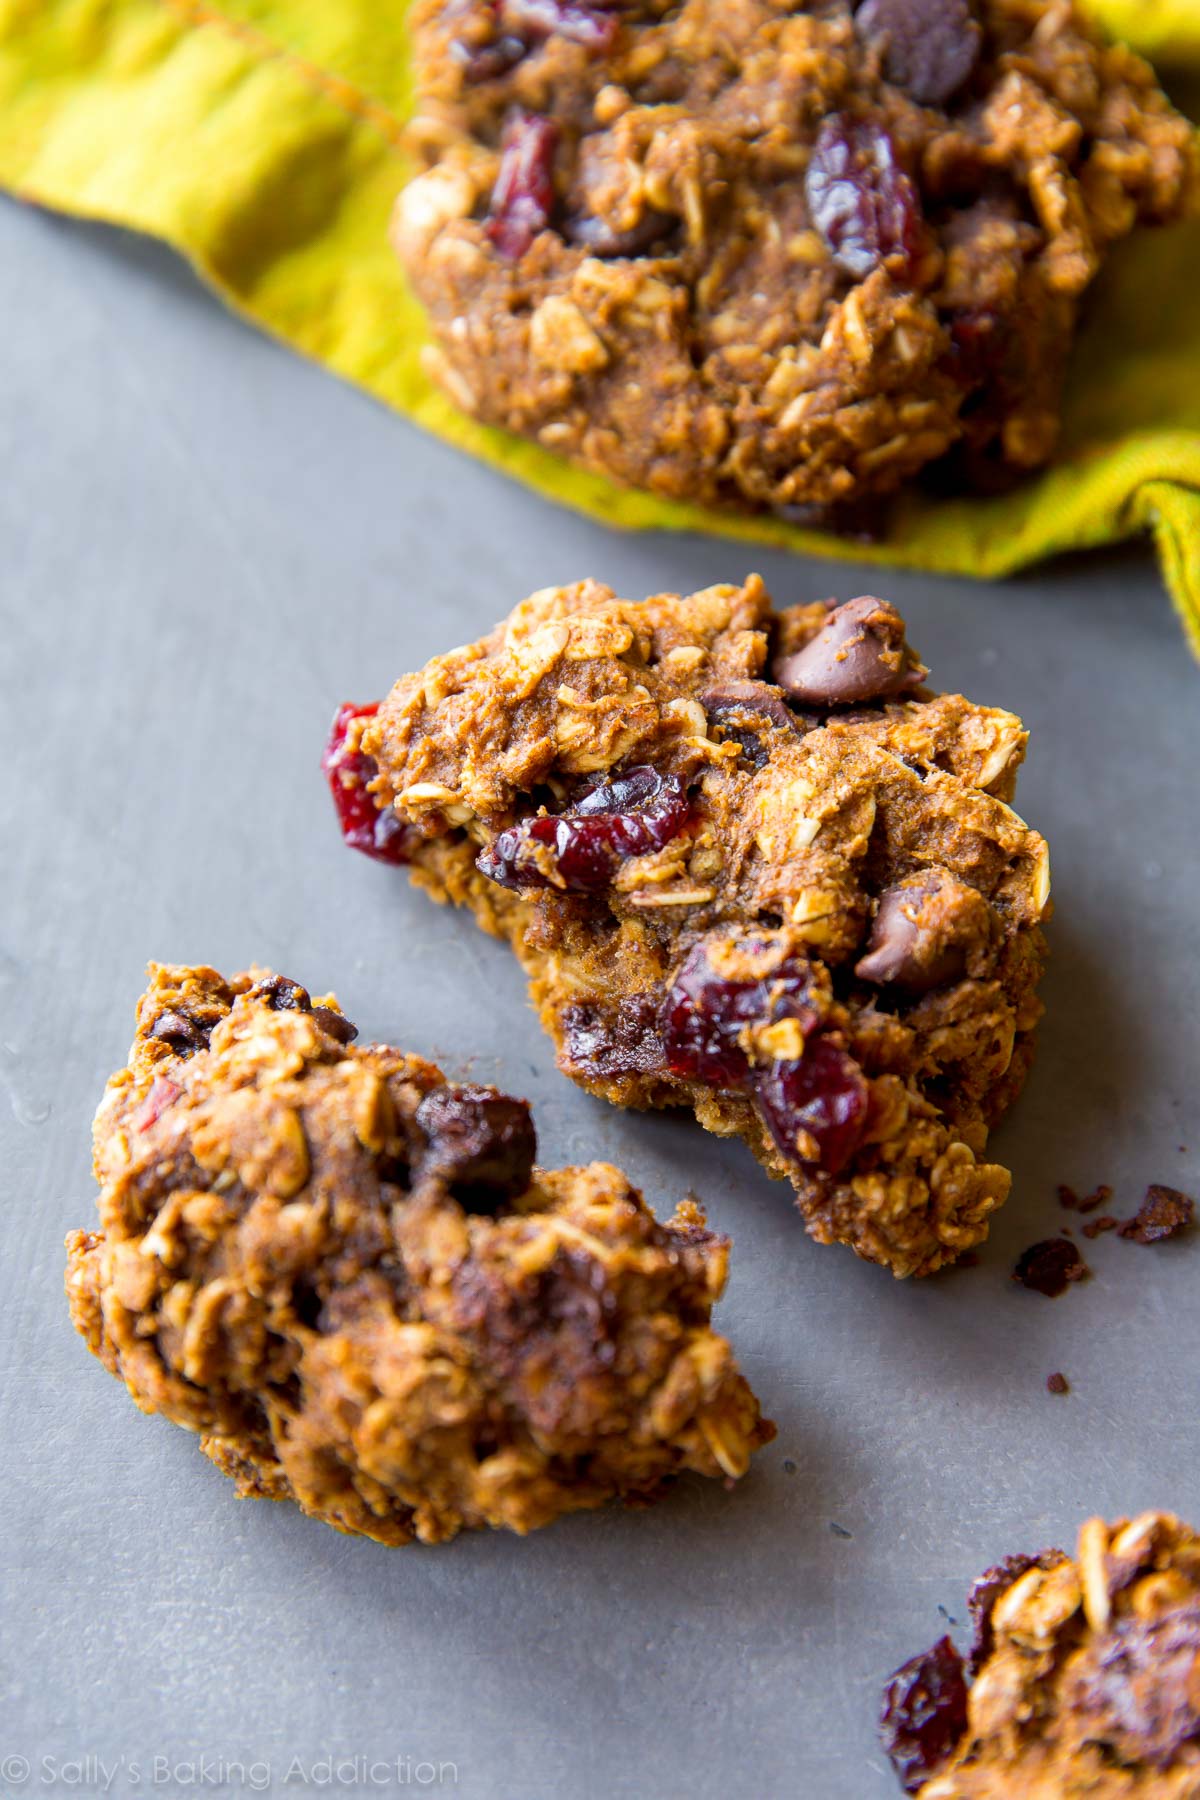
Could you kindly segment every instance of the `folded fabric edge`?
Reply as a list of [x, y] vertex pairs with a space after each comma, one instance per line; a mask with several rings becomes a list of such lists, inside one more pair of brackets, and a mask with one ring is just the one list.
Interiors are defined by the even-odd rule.
[[[140, 212], [135, 198], [122, 205], [33, 180], [9, 181], [20, 197], [57, 210], [155, 236], [183, 256], [200, 278], [244, 319], [408, 416], [432, 434], [531, 486], [544, 496], [613, 527], [703, 532], [832, 559], [988, 578], [1009, 575], [1050, 555], [1105, 544], [1152, 527], [1164, 556], [1164, 572], [1193, 647], [1200, 653], [1200, 566], [1186, 548], [1188, 534], [1200, 534], [1200, 440], [1164, 442], [1171, 434], [1147, 432], [1141, 442], [1088, 447], [1077, 463], [1062, 464], [1017, 493], [997, 500], [936, 502], [910, 497], [899, 505], [887, 541], [863, 542], [769, 516], [714, 513], [625, 488], [559, 461], [539, 446], [486, 427], [460, 413], [414, 369], [416, 347], [409, 341], [407, 359], [380, 359], [368, 370], [337, 337], [306, 330], [252, 286], [244, 291], [225, 278], [213, 257], [176, 222]], [[299, 86], [308, 104], [314, 99], [313, 82], [300, 64], [262, 40], [256, 44], [218, 13], [205, 8], [205, 22], [235, 38], [250, 67], [270, 63], [273, 77]], [[402, 317], [405, 293], [396, 270], [397, 326], [417, 329], [414, 302]], [[1153, 481], [1158, 499], [1142, 502], [1139, 489]], [[0, 120], [0, 180], [5, 176], [4, 125]], [[8, 154], [21, 164], [20, 146], [9, 145]], [[357, 113], [354, 131], [370, 128]], [[336, 98], [322, 86], [321, 101]], [[1186, 469], [1184, 487], [1174, 473]], [[44, 135], [55, 131], [52, 115]]]

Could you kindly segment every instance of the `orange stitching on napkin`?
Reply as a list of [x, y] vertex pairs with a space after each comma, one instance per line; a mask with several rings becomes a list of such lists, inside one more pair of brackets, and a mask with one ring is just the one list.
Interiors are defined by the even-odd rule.
[[376, 130], [393, 149], [400, 149], [404, 130], [402, 123], [390, 111], [343, 79], [285, 47], [278, 45], [253, 27], [229, 18], [204, 0], [162, 0], [162, 4], [192, 25], [219, 27], [247, 44], [260, 58], [277, 60], [291, 67], [309, 86], [323, 94], [345, 113]]

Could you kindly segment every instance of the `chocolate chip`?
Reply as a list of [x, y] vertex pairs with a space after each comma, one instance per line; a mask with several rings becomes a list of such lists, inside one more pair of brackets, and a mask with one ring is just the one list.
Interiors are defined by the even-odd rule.
[[1048, 1297], [1056, 1297], [1062, 1294], [1068, 1285], [1086, 1279], [1090, 1272], [1075, 1246], [1063, 1236], [1034, 1243], [1021, 1255], [1013, 1272], [1013, 1279], [1032, 1291], [1036, 1291]]
[[1145, 1197], [1137, 1214], [1119, 1226], [1119, 1236], [1143, 1244], [1148, 1244], [1173, 1237], [1187, 1229], [1193, 1221], [1195, 1203], [1191, 1198], [1177, 1189], [1155, 1184], [1148, 1187]]
[[878, 984], [894, 984], [914, 992], [923, 992], [961, 979], [966, 971], [967, 952], [972, 942], [987, 942], [991, 931], [991, 912], [982, 896], [945, 870], [929, 869], [882, 891], [865, 954], [856, 965], [858, 978]]
[[147, 1033], [148, 1037], [165, 1043], [181, 1057], [188, 1057], [209, 1047], [209, 1030], [188, 1015], [180, 1011], [168, 1009], [158, 1016]]
[[882, 47], [886, 77], [920, 103], [938, 105], [946, 103], [963, 85], [976, 67], [982, 45], [982, 31], [969, 0], [863, 0], [855, 16], [856, 31], [864, 44]]
[[276, 974], [264, 979], [252, 988], [248, 997], [263, 999], [271, 1010], [280, 1011], [294, 1010], [307, 1013], [312, 1010], [309, 994], [303, 987], [284, 976]]
[[563, 234], [569, 241], [582, 246], [594, 255], [603, 258], [629, 258], [643, 255], [668, 234], [676, 229], [678, 221], [663, 213], [649, 208], [636, 226], [624, 231], [615, 231], [608, 220], [592, 214], [578, 214], [566, 220], [562, 226]]
[[527, 1191], [536, 1154], [536, 1135], [527, 1104], [483, 1085], [444, 1086], [429, 1093], [416, 1110], [416, 1122], [427, 1141], [419, 1163], [420, 1178], [435, 1177], [445, 1183], [468, 1210], [486, 1211]]
[[741, 747], [743, 753], [756, 769], [762, 768], [770, 758], [762, 741], [762, 723], [766, 722], [794, 735], [800, 735], [805, 727], [779, 689], [769, 684], [749, 679], [732, 679], [715, 684], [698, 696], [710, 723], [718, 726]]
[[625, 996], [610, 1008], [582, 1002], [565, 1007], [560, 1014], [563, 1064], [572, 1075], [599, 1078], [667, 1073], [660, 1023], [660, 999], [654, 992]]
[[314, 1006], [312, 1010], [312, 1018], [326, 1034], [332, 1037], [341, 1044], [348, 1044], [358, 1037], [358, 1029], [353, 1023], [337, 1010], [323, 1006]]
[[772, 672], [778, 685], [793, 699], [803, 704], [828, 708], [881, 699], [918, 687], [928, 672], [905, 642], [905, 623], [897, 611], [886, 602], [870, 596], [857, 597], [832, 610], [821, 630], [801, 649], [777, 659]]

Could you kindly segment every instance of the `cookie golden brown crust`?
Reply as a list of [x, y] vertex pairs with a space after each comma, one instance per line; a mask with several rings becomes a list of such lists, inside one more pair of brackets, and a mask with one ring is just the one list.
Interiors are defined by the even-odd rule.
[[533, 1168], [534, 1136], [526, 1105], [487, 1088], [450, 1086], [434, 1065], [379, 1044], [360, 1048], [332, 998], [315, 1002], [296, 984], [258, 969], [226, 981], [212, 969], [152, 965], [128, 1067], [112, 1077], [94, 1125], [101, 1231], [70, 1234], [67, 1290], [74, 1324], [139, 1405], [200, 1432], [202, 1448], [245, 1494], [290, 1500], [339, 1529], [393, 1544], [445, 1541], [464, 1529], [500, 1525], [522, 1533], [616, 1497], [647, 1499], [680, 1470], [734, 1480], [773, 1432], [709, 1316], [726, 1280], [728, 1240], [710, 1231], [692, 1201], [662, 1226], [618, 1169], [604, 1164], [550, 1171]]
[[947, 1641], [899, 1670], [889, 1683], [884, 1716], [885, 1741], [909, 1790], [925, 1800], [1182, 1800], [1200, 1797], [1200, 1538], [1174, 1516], [1153, 1512], [1109, 1525], [1097, 1517], [1083, 1525], [1074, 1560], [1057, 1551], [1010, 1559], [976, 1581], [969, 1600], [977, 1641], [966, 1668]]
[[348, 809], [372, 797], [414, 879], [435, 897], [468, 906], [484, 929], [508, 939], [530, 975], [534, 1000], [566, 1074], [609, 1101], [634, 1107], [690, 1105], [708, 1130], [742, 1137], [771, 1174], [791, 1180], [810, 1233], [907, 1275], [929, 1273], [980, 1241], [1010, 1185], [1007, 1171], [982, 1159], [989, 1128], [1016, 1095], [1031, 1059], [1049, 884], [1046, 844], [1008, 805], [1027, 736], [1014, 715], [927, 690], [895, 609], [866, 596], [829, 612], [823, 603], [776, 612], [757, 576], [743, 584], [631, 603], [595, 581], [536, 593], [488, 636], [399, 681], [378, 710], [342, 709], [328, 765], [349, 836]]
[[435, 330], [428, 367], [460, 407], [621, 481], [701, 503], [826, 509], [889, 491], [954, 447], [971, 481], [1041, 465], [1056, 443], [1062, 381], [1081, 299], [1111, 245], [1137, 225], [1173, 220], [1197, 198], [1196, 136], [1159, 90], [1152, 69], [1124, 46], [1104, 44], [1066, 0], [636, 0], [418, 0], [413, 10], [419, 108], [410, 135], [427, 165], [397, 201], [393, 240]]

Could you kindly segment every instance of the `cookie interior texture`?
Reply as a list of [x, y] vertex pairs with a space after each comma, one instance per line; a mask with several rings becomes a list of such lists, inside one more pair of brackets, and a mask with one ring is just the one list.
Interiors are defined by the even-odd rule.
[[1110, 246], [1140, 223], [1170, 222], [1197, 199], [1196, 134], [1159, 91], [1152, 69], [1126, 46], [1104, 43], [1065, 0], [681, 0], [682, 4], [594, 4], [592, 0], [417, 0], [413, 13], [419, 106], [410, 136], [427, 166], [398, 199], [393, 240], [436, 333], [428, 367], [461, 408], [632, 485], [704, 503], [829, 510], [889, 491], [938, 458], [954, 484], [984, 486], [1044, 463], [1056, 442], [1063, 377], [1080, 302]]
[[225, 980], [213, 969], [152, 965], [128, 1066], [112, 1077], [94, 1125], [101, 1230], [72, 1233], [66, 1289], [75, 1326], [140, 1406], [200, 1432], [203, 1451], [249, 1495], [291, 1500], [336, 1528], [393, 1544], [445, 1541], [467, 1527], [500, 1526], [523, 1532], [617, 1496], [646, 1500], [683, 1469], [730, 1481], [744, 1473], [753, 1451], [775, 1435], [709, 1317], [726, 1281], [728, 1240], [710, 1231], [693, 1201], [662, 1225], [618, 1169], [601, 1163], [552, 1171], [533, 1167], [535, 1140], [526, 1105], [488, 1088], [452, 1086], [432, 1064], [384, 1045], [361, 1046], [331, 997], [316, 1002], [297, 984], [260, 969]]
[[1109, 1525], [1097, 1517], [1082, 1526], [1074, 1559], [1057, 1550], [1009, 1558], [980, 1577], [968, 1598], [975, 1642], [965, 1663], [948, 1638], [901, 1668], [887, 1685], [883, 1717], [884, 1740], [907, 1790], [929, 1800], [1166, 1800], [1194, 1800], [1200, 1792], [1200, 1537], [1171, 1514], [1151, 1512]]
[[769, 1173], [792, 1181], [809, 1232], [906, 1275], [929, 1273], [980, 1241], [1009, 1188], [1008, 1171], [983, 1159], [988, 1131], [1017, 1094], [1031, 1060], [1049, 888], [1047, 847], [1009, 805], [1027, 734], [1013, 714], [929, 691], [896, 611], [868, 596], [828, 612], [823, 602], [776, 611], [760, 579], [632, 603], [595, 581], [535, 593], [488, 636], [400, 680], [378, 708], [341, 710], [328, 769], [343, 810], [370, 796], [390, 831], [389, 850], [432, 896], [469, 907], [484, 929], [508, 939], [530, 975], [533, 998], [566, 1074], [617, 1105], [690, 1107], [710, 1131], [743, 1137]]

